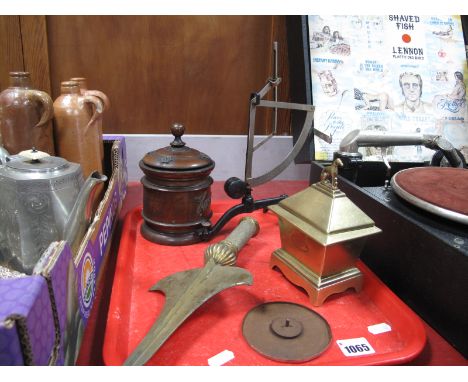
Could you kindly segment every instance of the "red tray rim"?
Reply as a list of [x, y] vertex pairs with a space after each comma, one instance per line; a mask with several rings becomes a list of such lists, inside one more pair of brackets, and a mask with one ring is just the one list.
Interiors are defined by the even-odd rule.
[[[401, 351], [389, 357], [389, 353], [381, 354], [375, 354], [365, 357], [346, 357], [341, 363], [328, 363], [322, 365], [339, 366], [346, 366], [397, 365], [407, 363], [416, 358], [422, 351], [426, 343], [427, 338], [424, 326], [419, 316], [414, 312], [369, 269], [362, 261], [358, 260], [357, 267], [367, 276], [366, 281], [367, 285], [366, 292], [373, 292], [371, 300], [387, 305], [385, 311], [398, 311], [401, 320], [396, 326], [407, 335], [407, 346]], [[119, 306], [119, 299], [125, 287], [125, 282], [115, 282], [120, 279], [119, 275], [130, 275], [128, 262], [134, 257], [125, 255], [132, 252], [133, 245], [131, 238], [136, 238], [138, 223], [141, 218], [142, 205], [140, 205], [127, 213], [124, 219], [116, 266], [109, 307], [103, 347], [103, 359], [105, 365], [118, 365], [112, 354], [112, 349], [118, 348], [119, 338], [118, 333], [121, 325], [111, 318], [112, 314]], [[290, 364], [278, 362], [278, 366], [300, 366], [301, 364]], [[229, 204], [224, 200], [219, 202]], [[396, 327], [392, 323], [392, 328]], [[375, 304], [380, 307], [383, 305]], [[409, 323], [412, 325], [404, 325]], [[311, 365], [303, 364], [305, 366]]]

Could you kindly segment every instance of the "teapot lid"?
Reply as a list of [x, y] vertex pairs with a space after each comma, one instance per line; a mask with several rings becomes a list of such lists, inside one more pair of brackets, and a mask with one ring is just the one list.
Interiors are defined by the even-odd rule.
[[65, 158], [49, 156], [49, 154], [39, 151], [33, 148], [34, 149], [20, 152], [15, 159], [6, 162], [5, 166], [14, 170], [25, 172], [43, 173], [57, 171], [68, 167], [69, 162], [64, 159]]
[[174, 141], [169, 144], [171, 145], [148, 153], [143, 157], [142, 162], [149, 167], [164, 171], [178, 171], [197, 170], [203, 168], [213, 168], [215, 163], [209, 156], [195, 149], [187, 147], [180, 137], [185, 133], [185, 128], [182, 124], [174, 123], [171, 127], [171, 132], [175, 137]]

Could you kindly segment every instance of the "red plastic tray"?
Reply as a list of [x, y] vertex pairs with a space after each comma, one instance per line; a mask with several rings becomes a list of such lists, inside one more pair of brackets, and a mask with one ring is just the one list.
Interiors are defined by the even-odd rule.
[[[422, 351], [426, 340], [425, 329], [419, 317], [382, 283], [361, 261], [357, 263], [364, 276], [363, 290], [359, 293], [351, 290], [329, 297], [321, 307], [312, 307], [304, 291], [290, 283], [280, 271], [269, 268], [270, 254], [281, 245], [276, 215], [259, 210], [250, 214], [260, 222], [260, 232], [240, 251], [237, 265], [252, 272], [254, 282], [252, 286], [240, 286], [227, 289], [211, 298], [189, 317], [154, 355], [147, 365], [208, 365], [208, 359], [225, 350], [233, 352], [235, 357], [225, 365], [288, 365], [265, 358], [250, 347], [242, 336], [242, 322], [246, 314], [257, 305], [273, 301], [288, 301], [304, 305], [314, 310], [327, 320], [331, 328], [333, 339], [327, 350], [318, 357], [300, 365], [377, 365], [400, 364], [410, 361]], [[164, 306], [164, 294], [157, 292], [148, 292], [149, 288], [162, 278], [176, 272], [203, 266], [203, 255], [208, 242], [188, 246], [176, 247], [158, 245], [145, 240], [140, 234], [141, 208], [137, 208], [126, 215], [119, 250], [107, 322], [103, 352], [105, 365], [121, 365], [145, 335]], [[376, 352], [372, 354], [350, 357], [345, 356], [335, 341], [365, 337]], [[233, 201], [213, 202], [213, 222], [233, 205]], [[241, 215], [229, 222], [225, 227], [211, 242], [217, 242], [225, 238], [238, 222]], [[392, 327], [391, 331], [375, 335], [368, 332], [368, 326], [385, 322]]]

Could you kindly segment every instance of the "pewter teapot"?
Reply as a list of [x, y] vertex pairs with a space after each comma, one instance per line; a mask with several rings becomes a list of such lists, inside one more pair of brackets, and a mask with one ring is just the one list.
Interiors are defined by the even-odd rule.
[[32, 149], [7, 158], [5, 162], [0, 166], [0, 264], [21, 272], [30, 274], [44, 250], [54, 241], [66, 240], [74, 250], [81, 240], [91, 222], [93, 195], [97, 185], [106, 181], [107, 177], [96, 172], [92, 174], [84, 181], [80, 164], [69, 162], [62, 158], [52, 156]]

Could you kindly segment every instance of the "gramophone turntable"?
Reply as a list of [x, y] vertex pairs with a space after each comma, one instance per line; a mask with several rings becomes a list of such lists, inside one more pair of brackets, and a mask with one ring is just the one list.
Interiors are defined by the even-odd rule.
[[[468, 170], [464, 169], [465, 161], [449, 143], [433, 136], [428, 138], [421, 135], [410, 137], [411, 143], [401, 137], [385, 137], [377, 144], [374, 137], [366, 136], [360, 143], [369, 146], [404, 144], [425, 144], [429, 147], [443, 152], [442, 168], [426, 164], [376, 163], [359, 163], [358, 155], [350, 155], [351, 150], [335, 154], [345, 162], [345, 171], [340, 173], [340, 187], [353, 202], [367, 214], [384, 233], [368, 239], [360, 257], [394, 292], [466, 357], [468, 353], [468, 333], [465, 326], [468, 321], [468, 291], [466, 280], [468, 272], [468, 198]], [[311, 162], [310, 184], [318, 181], [322, 169], [322, 164]], [[402, 183], [411, 182], [411, 197], [405, 196]], [[371, 177], [366, 173], [369, 168], [373, 171], [380, 171], [380, 177]], [[350, 147], [344, 139], [339, 148]], [[421, 176], [425, 179], [425, 183], [419, 183]], [[437, 205], [440, 201], [448, 205]]]
[[[339, 177], [340, 189], [376, 223], [383, 233], [368, 239], [359, 257], [405, 302], [463, 354], [468, 358], [468, 333], [465, 326], [468, 321], [468, 290], [467, 286], [468, 262], [468, 225], [438, 215], [412, 204], [397, 194], [391, 183], [392, 177], [400, 171], [417, 167], [452, 167], [448, 170], [462, 170], [458, 161], [465, 162], [449, 143], [437, 136], [427, 137], [414, 133], [412, 137], [388, 137], [387, 148], [405, 143], [417, 146], [400, 148], [402, 152], [416, 152], [424, 147], [434, 150], [434, 154], [430, 163], [422, 159], [418, 163], [401, 161], [407, 157], [396, 158], [399, 162], [389, 159], [386, 164], [384, 160], [363, 161], [354, 148], [332, 148], [346, 155], [339, 157], [345, 166], [340, 168]], [[317, 105], [316, 115], [319, 115], [320, 99], [315, 97], [314, 88], [319, 96], [329, 99], [315, 81], [319, 79], [311, 70], [317, 50], [311, 49], [309, 16], [297, 16], [290, 18], [288, 25], [288, 39], [295, 42], [289, 50], [291, 73], [291, 98], [300, 101], [306, 100]], [[377, 147], [382, 149], [373, 151], [372, 155], [379, 151], [386, 154], [385, 145], [375, 145], [371, 130], [363, 130], [372, 125], [378, 136], [382, 136], [382, 129], [377, 128], [382, 119], [349, 123], [351, 129], [362, 127], [355, 137], [363, 151]], [[313, 156], [318, 152], [316, 142], [311, 142], [308, 151], [297, 157], [297, 163], [309, 163], [312, 157], [309, 184], [318, 182], [324, 166], [329, 165], [332, 158], [327, 157], [327, 161], [320, 161], [323, 157]], [[292, 116], [292, 126], [296, 135], [300, 132], [301, 118]], [[388, 128], [385, 133], [400, 131], [412, 131], [419, 126], [408, 124], [408, 129]], [[418, 132], [441, 131], [424, 128]], [[452, 136], [443, 130], [446, 138], [450, 140]], [[348, 136], [348, 143], [353, 144], [352, 136]], [[317, 62], [316, 68], [320, 68], [323, 63]], [[319, 128], [325, 125], [316, 123]], [[332, 65], [323, 69], [332, 69]], [[423, 158], [422, 154], [415, 159]]]

